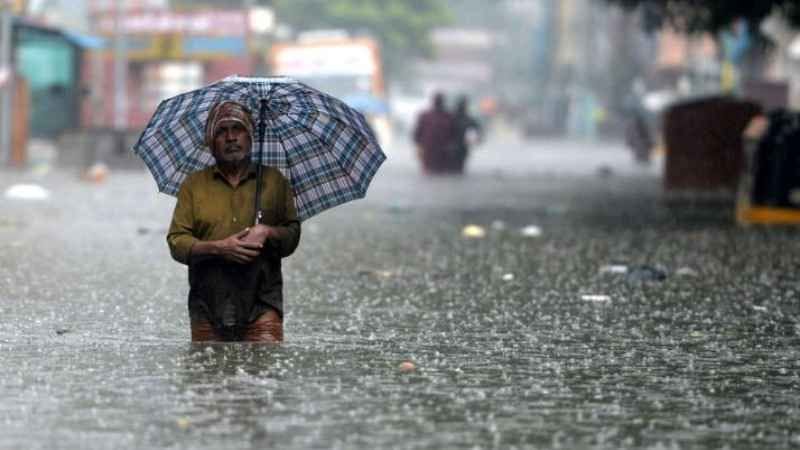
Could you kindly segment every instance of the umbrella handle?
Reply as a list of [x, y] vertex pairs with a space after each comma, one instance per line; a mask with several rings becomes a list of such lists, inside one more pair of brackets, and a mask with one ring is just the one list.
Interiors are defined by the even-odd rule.
[[[263, 144], [265, 140], [266, 126], [266, 119], [268, 108], [267, 104], [268, 102], [266, 98], [262, 98], [260, 101], [259, 115], [258, 126], [258, 135], [259, 143]], [[260, 147], [259, 151], [263, 151], [263, 147]]]
[[262, 169], [263, 149], [265, 140], [266, 126], [267, 103], [267, 99], [263, 98], [260, 101], [258, 125], [258, 139], [259, 143], [258, 154], [256, 160], [256, 189], [254, 211], [255, 209], [255, 216], [254, 225], [259, 224], [263, 215], [260, 202], [262, 186]]

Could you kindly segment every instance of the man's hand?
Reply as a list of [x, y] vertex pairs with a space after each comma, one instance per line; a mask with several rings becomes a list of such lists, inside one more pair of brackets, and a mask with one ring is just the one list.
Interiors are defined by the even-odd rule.
[[276, 233], [273, 227], [267, 226], [262, 224], [258, 224], [249, 229], [249, 232], [243, 237], [244, 242], [258, 244], [259, 246], [263, 246], [267, 239], [274, 237]]
[[218, 255], [224, 259], [233, 262], [244, 264], [252, 262], [260, 253], [263, 243], [255, 241], [250, 236], [258, 226], [251, 229], [249, 228], [217, 242]]

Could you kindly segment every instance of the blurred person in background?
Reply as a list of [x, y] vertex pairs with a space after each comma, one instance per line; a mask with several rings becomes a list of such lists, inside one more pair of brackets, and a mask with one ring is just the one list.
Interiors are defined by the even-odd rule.
[[647, 117], [648, 113], [643, 103], [643, 98], [646, 93], [646, 87], [642, 78], [637, 78], [632, 82], [632, 86], [624, 101], [626, 118], [625, 132], [625, 143], [632, 152], [636, 162], [643, 165], [649, 165], [652, 148], [655, 144], [648, 124]]
[[460, 96], [453, 114], [454, 133], [451, 148], [451, 165], [450, 170], [454, 173], [463, 174], [467, 158], [469, 154], [470, 146], [480, 143], [483, 138], [482, 128], [479, 122], [469, 114], [469, 99], [465, 96]]
[[651, 154], [654, 143], [644, 116], [641, 114], [634, 114], [628, 121], [625, 132], [625, 138], [626, 144], [632, 151], [636, 162], [643, 165], [650, 165], [651, 158]]
[[283, 305], [281, 259], [293, 253], [299, 243], [300, 229], [291, 188], [285, 177], [273, 167], [263, 167], [261, 201], [263, 216], [258, 224], [251, 226], [255, 215], [256, 167], [251, 161], [251, 148], [253, 140], [253, 121], [249, 110], [239, 103], [225, 101], [214, 105], [208, 116], [205, 132], [205, 140], [217, 164], [189, 175], [181, 186], [167, 238], [171, 253], [175, 260], [189, 266], [190, 289], [188, 303], [192, 341], [245, 341], [277, 343], [283, 341]]
[[418, 156], [424, 174], [441, 174], [449, 171], [455, 133], [454, 118], [445, 108], [445, 98], [443, 93], [434, 93], [432, 108], [421, 113], [417, 120], [413, 133], [413, 139], [417, 147]]

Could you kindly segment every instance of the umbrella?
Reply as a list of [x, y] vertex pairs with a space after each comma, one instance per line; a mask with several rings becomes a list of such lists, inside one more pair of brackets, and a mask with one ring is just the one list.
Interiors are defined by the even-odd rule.
[[257, 130], [252, 157], [260, 169], [262, 165], [276, 167], [289, 181], [294, 191], [298, 217], [303, 220], [334, 206], [364, 197], [369, 183], [386, 157], [362, 114], [337, 99], [290, 78], [255, 78], [231, 76], [207, 86], [172, 97], [161, 102], [133, 148], [134, 153], [141, 157], [156, 180], [159, 191], [176, 196], [186, 175], [214, 164], [214, 158], [204, 142], [204, 127], [209, 111], [217, 102], [225, 100], [236, 101], [250, 108]]

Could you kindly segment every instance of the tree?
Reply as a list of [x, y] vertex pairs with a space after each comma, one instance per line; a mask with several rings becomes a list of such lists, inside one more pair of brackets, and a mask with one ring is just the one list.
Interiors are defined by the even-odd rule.
[[443, 0], [273, 0], [273, 6], [280, 21], [288, 24], [297, 30], [324, 29], [339, 28], [353, 33], [368, 34], [377, 38], [382, 46], [382, 55], [387, 73], [401, 73], [411, 58], [432, 55], [432, 47], [429, 32], [435, 27], [447, 24], [452, 20], [450, 12]]
[[645, 26], [650, 30], [659, 28], [665, 24], [669, 24], [680, 30], [688, 32], [710, 32], [715, 34], [725, 29], [738, 20], [742, 19], [748, 22], [751, 30], [758, 30], [758, 25], [774, 11], [784, 16], [787, 21], [794, 26], [800, 26], [800, 3], [796, 0], [768, 0], [748, 1], [716, 0], [605, 0], [610, 3], [620, 5], [628, 9], [642, 8]]

